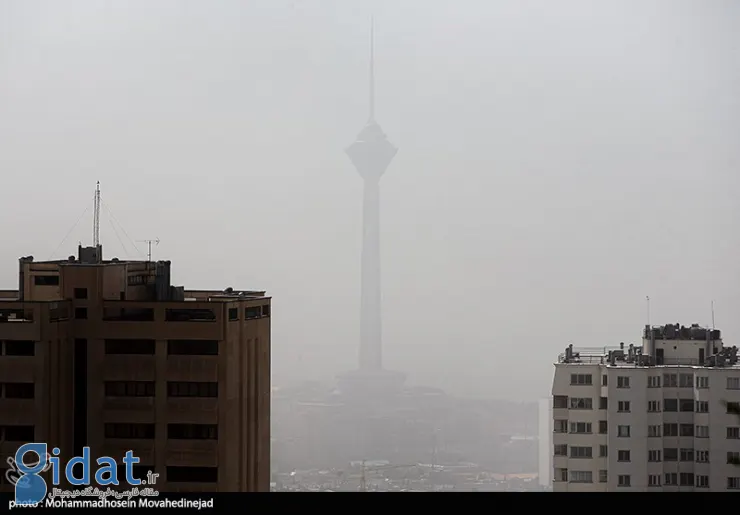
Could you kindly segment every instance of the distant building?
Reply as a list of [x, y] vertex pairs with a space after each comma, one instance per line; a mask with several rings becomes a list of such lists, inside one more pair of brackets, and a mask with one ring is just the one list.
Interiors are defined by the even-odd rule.
[[571, 345], [558, 359], [553, 382], [553, 491], [729, 491], [740, 490], [740, 468], [730, 463], [740, 457], [740, 418], [731, 412], [740, 405], [740, 369], [737, 358], [737, 347], [723, 347], [720, 331], [675, 325], [645, 328], [641, 348], [630, 345], [612, 349], [573, 349]]
[[553, 434], [552, 399], [540, 399], [538, 406], [538, 484], [544, 488], [549, 488], [552, 484], [552, 472], [553, 468], [552, 453], [552, 438]]
[[[211, 291], [188, 291], [170, 284], [170, 262], [102, 260], [102, 246], [80, 247], [78, 256], [61, 261], [36, 262], [30, 257], [19, 259], [19, 289], [0, 293], [0, 468], [22, 443], [39, 441], [61, 448], [63, 461], [80, 454], [83, 446], [91, 446], [92, 458], [103, 455], [120, 458], [130, 449], [142, 460], [136, 471], [142, 477], [149, 469], [159, 474], [156, 487], [162, 491], [270, 491], [270, 299], [263, 292]], [[5, 470], [0, 470], [0, 491], [12, 490], [5, 477]]]

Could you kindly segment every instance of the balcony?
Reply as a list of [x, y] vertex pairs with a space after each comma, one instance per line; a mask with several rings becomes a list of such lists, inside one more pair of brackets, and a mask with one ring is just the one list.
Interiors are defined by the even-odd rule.
[[101, 447], [101, 455], [105, 456], [109, 456], [119, 461], [124, 457], [127, 451], [132, 450], [134, 455], [139, 458], [141, 464], [151, 464], [155, 463], [155, 441], [142, 439], [106, 439]]
[[[126, 417], [136, 416], [130, 412], [142, 412], [148, 414], [155, 408], [155, 397], [105, 397], [103, 401], [103, 410], [109, 412], [114, 420], [120, 420], [122, 415]], [[130, 422], [147, 422], [151, 417], [147, 414], [147, 420], [135, 420], [131, 419]], [[122, 414], [116, 414], [117, 411], [126, 412]]]
[[214, 382], [218, 382], [218, 356], [213, 356], [168, 355], [167, 360], [167, 381], [193, 381]]
[[103, 379], [109, 381], [117, 381], [115, 380], [130, 381], [136, 380], [143, 381], [151, 381], [156, 379], [156, 359], [154, 355], [105, 355], [103, 360], [102, 369]]
[[186, 423], [218, 423], [218, 398], [184, 397], [168, 397], [167, 404], [168, 420]]
[[218, 440], [182, 440], [170, 439], [167, 441], [166, 454], [166, 466], [196, 466], [213, 467], [218, 466]]

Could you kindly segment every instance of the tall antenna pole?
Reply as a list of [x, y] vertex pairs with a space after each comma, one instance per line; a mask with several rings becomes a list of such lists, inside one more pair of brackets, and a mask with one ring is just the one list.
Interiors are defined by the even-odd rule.
[[147, 261], [151, 262], [152, 260], [152, 245], [157, 246], [160, 242], [159, 238], [155, 238], [157, 239], [153, 239], [139, 240], [139, 242], [147, 243], [148, 248], [147, 257]]
[[648, 296], [646, 296], [647, 321], [647, 325], [650, 326], [650, 297]]
[[95, 247], [99, 246], [100, 242], [100, 183], [101, 182], [97, 181], [95, 193], [94, 208], [93, 231], [93, 246]]
[[369, 121], [373, 121], [375, 112], [375, 88], [374, 65], [374, 19], [371, 15], [370, 34], [370, 52], [369, 75]]
[[715, 323], [714, 302], [713, 299], [711, 302], [711, 312], [712, 324], [712, 328], [713, 332], [716, 328]]

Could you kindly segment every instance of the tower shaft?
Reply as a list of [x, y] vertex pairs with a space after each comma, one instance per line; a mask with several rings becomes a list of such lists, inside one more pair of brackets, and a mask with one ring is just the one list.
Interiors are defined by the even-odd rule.
[[96, 187], [94, 201], [93, 231], [93, 246], [98, 247], [100, 243], [100, 204], [101, 200], [100, 195], [100, 183], [98, 180]]
[[363, 230], [361, 268], [361, 294], [360, 353], [359, 358], [360, 370], [380, 370], [382, 366], [382, 335], [381, 299], [380, 244], [380, 235], [379, 180], [367, 179], [364, 182], [363, 207]]

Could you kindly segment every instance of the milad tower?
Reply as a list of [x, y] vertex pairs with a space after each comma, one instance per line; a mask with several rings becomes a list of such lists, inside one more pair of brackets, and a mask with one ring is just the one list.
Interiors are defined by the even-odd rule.
[[381, 268], [380, 263], [380, 194], [379, 183], [398, 150], [388, 139], [375, 119], [374, 35], [373, 23], [371, 21], [370, 40], [369, 92], [369, 114], [368, 121], [355, 140], [345, 151], [349, 157], [363, 181], [363, 226], [361, 268], [361, 288], [359, 368], [340, 377], [340, 385], [347, 393], [366, 394], [388, 393], [400, 389], [405, 379], [405, 374], [384, 370], [382, 362]]

